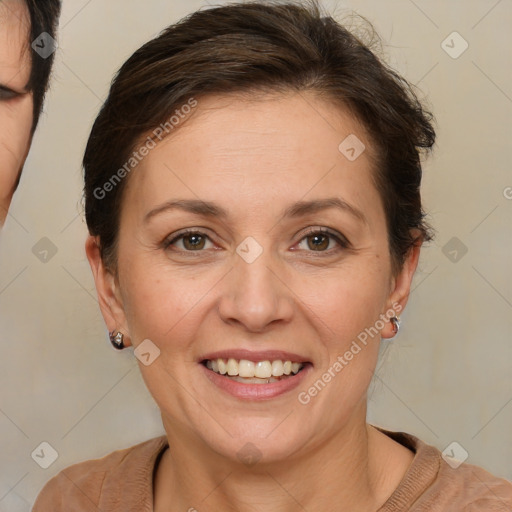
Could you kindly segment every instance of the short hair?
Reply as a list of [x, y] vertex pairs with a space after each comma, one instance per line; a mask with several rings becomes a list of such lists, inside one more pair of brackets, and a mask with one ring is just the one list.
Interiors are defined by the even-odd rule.
[[256, 94], [260, 92], [314, 91], [325, 101], [347, 108], [364, 126], [376, 151], [376, 163], [373, 177], [384, 206], [393, 271], [400, 269], [411, 246], [431, 238], [431, 229], [425, 221], [420, 194], [422, 171], [420, 160], [421, 150], [430, 150], [435, 140], [432, 115], [424, 109], [409, 83], [386, 65], [357, 37], [331, 17], [322, 15], [317, 0], [304, 5], [292, 3], [243, 2], [197, 11], [164, 30], [159, 36], [143, 45], [122, 66], [113, 80], [109, 94], [93, 126], [83, 158], [85, 214], [90, 234], [98, 237], [101, 255], [107, 266], [116, 269], [116, 250], [123, 192], [128, 176], [101, 198], [97, 192], [127, 161], [136, 144], [153, 129], [164, 123], [174, 111], [193, 97], [209, 94]]
[[[58, 21], [61, 10], [61, 0], [24, 0], [27, 6], [29, 12], [31, 28], [29, 45], [45, 32], [55, 39]], [[36, 129], [42, 109], [45, 95], [47, 91], [52, 67], [55, 54], [54, 52], [46, 58], [39, 56], [35, 51], [31, 49], [31, 70], [28, 87], [33, 92], [33, 116], [32, 133]]]

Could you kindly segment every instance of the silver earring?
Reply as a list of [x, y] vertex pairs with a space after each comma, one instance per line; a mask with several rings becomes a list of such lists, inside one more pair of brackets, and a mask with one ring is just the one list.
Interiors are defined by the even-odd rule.
[[111, 331], [113, 332], [109, 332], [109, 337], [110, 341], [114, 347], [115, 348], [119, 350], [121, 350], [125, 348], [124, 342], [123, 341], [124, 335], [120, 332], [115, 333], [115, 331]]
[[400, 327], [400, 319], [397, 317], [395, 316], [390, 318], [390, 321], [392, 325], [394, 330], [394, 334], [393, 337], [397, 335], [399, 331]]

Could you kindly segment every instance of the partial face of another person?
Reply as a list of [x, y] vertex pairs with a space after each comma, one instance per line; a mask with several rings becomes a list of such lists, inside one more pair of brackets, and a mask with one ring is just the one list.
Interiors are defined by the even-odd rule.
[[[360, 429], [365, 424], [366, 394], [378, 357], [380, 338], [393, 336], [391, 324], [382, 320], [393, 306], [397, 312], [405, 305], [419, 250], [412, 251], [400, 273], [393, 275], [385, 213], [374, 179], [371, 160], [372, 144], [354, 117], [307, 92], [245, 100], [231, 96], [198, 98], [197, 110], [177, 131], [155, 147], [131, 173], [123, 198], [117, 254], [117, 278], [103, 268], [90, 238], [87, 246], [108, 328], [122, 331], [151, 365], [140, 364], [144, 380], [160, 408], [170, 441], [186, 439], [190, 450], [237, 459], [252, 442], [262, 462], [288, 461], [313, 452], [349, 429]], [[303, 369], [268, 384], [243, 383], [208, 368], [207, 360], [230, 359], [279, 364], [278, 360], [297, 362]], [[342, 140], [354, 133], [367, 148], [355, 161], [344, 156], [338, 148]], [[367, 327], [374, 334], [358, 349], [352, 344]], [[261, 363], [261, 372], [268, 371], [268, 363]]]
[[29, 81], [31, 69], [31, 58], [29, 37], [30, 33], [30, 20], [28, 11], [24, 2], [17, 0], [1, 0], [0, 5], [0, 227], [4, 223], [21, 171], [30, 147], [33, 118], [33, 102], [32, 93], [27, 91], [27, 85]]

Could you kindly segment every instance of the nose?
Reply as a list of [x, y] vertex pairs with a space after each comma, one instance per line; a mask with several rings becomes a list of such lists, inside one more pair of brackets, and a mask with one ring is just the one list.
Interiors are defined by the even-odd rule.
[[270, 324], [287, 323], [291, 320], [293, 313], [293, 293], [286, 284], [286, 279], [280, 266], [272, 262], [272, 258], [266, 255], [265, 250], [254, 262], [248, 263], [235, 254], [235, 261], [233, 270], [226, 276], [218, 310], [223, 321], [229, 324], [238, 324], [243, 326], [246, 330], [254, 332], [261, 332], [266, 330]]

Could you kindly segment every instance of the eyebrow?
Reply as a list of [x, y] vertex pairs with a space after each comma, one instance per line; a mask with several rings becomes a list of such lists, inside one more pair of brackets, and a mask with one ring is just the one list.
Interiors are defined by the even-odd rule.
[[162, 213], [173, 210], [178, 209], [198, 215], [209, 217], [220, 217], [224, 219], [228, 217], [227, 212], [222, 207], [218, 206], [211, 202], [199, 200], [171, 200], [166, 202], [147, 213], [144, 217], [144, 222], [148, 221], [152, 218]]
[[[366, 224], [368, 223], [366, 218], [360, 210], [343, 200], [337, 197], [328, 198], [306, 201], [298, 201], [287, 208], [283, 213], [282, 218], [294, 218], [316, 213], [323, 210], [334, 208], [348, 213], [358, 220]], [[229, 216], [226, 210], [212, 202], [192, 199], [182, 200], [172, 200], [168, 201], [148, 212], [144, 217], [144, 222], [148, 222], [152, 218], [160, 214], [177, 209], [185, 211], [190, 213], [207, 217], [218, 217], [226, 220]]]
[[348, 213], [357, 219], [367, 224], [367, 220], [363, 213], [357, 208], [338, 197], [329, 198], [307, 201], [300, 201], [287, 208], [284, 212], [283, 217], [297, 217], [309, 214], [313, 214], [326, 209], [334, 208]]

